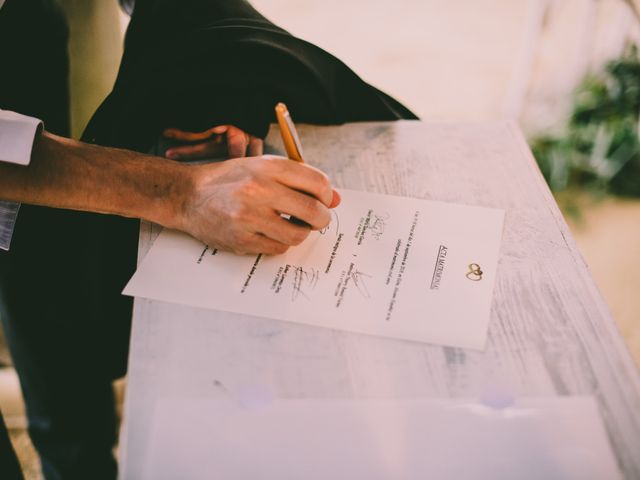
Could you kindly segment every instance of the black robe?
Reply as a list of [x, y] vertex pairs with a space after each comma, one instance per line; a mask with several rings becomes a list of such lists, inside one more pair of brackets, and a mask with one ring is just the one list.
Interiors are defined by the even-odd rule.
[[338, 124], [346, 122], [416, 119], [415, 115], [397, 101], [363, 81], [342, 62], [322, 49], [295, 37], [266, 19], [244, 0], [137, 0], [127, 34], [124, 55], [114, 89], [95, 114], [84, 135], [85, 140], [105, 145], [148, 151], [164, 127], [176, 127], [191, 131], [201, 131], [216, 125], [232, 124], [258, 137], [264, 137], [274, 119], [274, 105], [281, 100], [287, 104], [297, 123]]

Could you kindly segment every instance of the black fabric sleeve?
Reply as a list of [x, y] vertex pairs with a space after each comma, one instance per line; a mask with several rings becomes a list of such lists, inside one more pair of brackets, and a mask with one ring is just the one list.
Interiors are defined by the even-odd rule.
[[197, 132], [221, 124], [232, 124], [256, 136], [264, 137], [274, 119], [273, 108], [278, 101], [286, 102], [298, 122], [324, 125], [358, 121], [376, 121], [418, 118], [398, 102], [365, 82], [339, 60], [323, 50], [288, 33], [265, 18], [244, 0], [138, 0], [128, 29], [122, 63], [113, 91], [97, 111], [85, 132], [84, 139], [96, 143], [146, 151], [164, 128], [174, 127]]

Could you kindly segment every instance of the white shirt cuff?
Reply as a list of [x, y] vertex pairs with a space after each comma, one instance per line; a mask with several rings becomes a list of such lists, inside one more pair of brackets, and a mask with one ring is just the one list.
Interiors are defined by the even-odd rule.
[[30, 163], [32, 149], [36, 134], [42, 126], [42, 122], [36, 118], [30, 117], [13, 112], [0, 110], [0, 161], [12, 163], [26, 166]]
[[[32, 150], [35, 137], [42, 125], [40, 120], [13, 112], [0, 110], [0, 162], [7, 162], [25, 166], [30, 163]], [[0, 249], [8, 250], [10, 245], [13, 232], [19, 209], [20, 204], [0, 200]]]

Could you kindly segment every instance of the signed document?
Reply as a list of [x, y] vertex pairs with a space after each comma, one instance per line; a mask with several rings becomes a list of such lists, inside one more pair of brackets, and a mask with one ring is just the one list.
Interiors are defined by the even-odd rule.
[[332, 211], [333, 220], [325, 230], [312, 233], [302, 244], [279, 256], [240, 256], [210, 248], [185, 234], [168, 230], [162, 232], [123, 292], [128, 295], [200, 307], [234, 312], [371, 335], [469, 348], [482, 349], [485, 343], [505, 213], [501, 210], [346, 190], [341, 190], [342, 204]]

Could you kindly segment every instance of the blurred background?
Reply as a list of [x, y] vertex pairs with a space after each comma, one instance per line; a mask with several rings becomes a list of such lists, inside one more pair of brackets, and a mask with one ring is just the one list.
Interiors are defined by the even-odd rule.
[[[402, 101], [424, 120], [454, 122], [514, 120], [522, 127], [592, 272], [635, 359], [640, 364], [640, 62], [635, 46], [640, 46], [640, 0], [372, 0], [252, 0], [252, 4], [275, 23], [339, 57], [366, 80]], [[122, 40], [128, 19], [114, 0], [60, 0], [70, 22], [72, 129], [78, 139], [89, 118], [112, 87], [122, 52]], [[0, 336], [0, 403], [29, 480], [42, 478], [27, 436], [18, 382]]]

